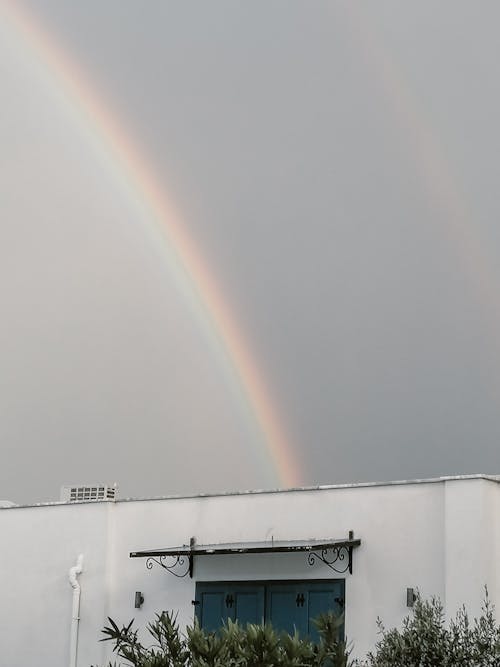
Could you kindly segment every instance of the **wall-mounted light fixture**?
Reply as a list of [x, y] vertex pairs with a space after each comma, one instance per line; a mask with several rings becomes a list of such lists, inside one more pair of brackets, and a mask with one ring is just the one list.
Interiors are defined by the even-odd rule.
[[406, 606], [410, 608], [412, 608], [417, 598], [414, 588], [407, 588], [406, 591]]
[[136, 609], [142, 608], [141, 607], [144, 602], [144, 596], [141, 591], [137, 591], [136, 593], [135, 591], [135, 603], [134, 605]]

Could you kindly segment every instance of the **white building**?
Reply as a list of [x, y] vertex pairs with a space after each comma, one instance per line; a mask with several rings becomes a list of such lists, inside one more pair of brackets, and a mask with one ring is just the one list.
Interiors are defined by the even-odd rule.
[[[497, 563], [499, 558], [499, 477], [475, 475], [406, 482], [346, 485], [276, 491], [135, 500], [109, 500], [0, 508], [0, 641], [2, 665], [10, 667], [66, 667], [70, 662], [70, 628], [79, 627], [77, 666], [104, 665], [111, 656], [109, 643], [97, 643], [108, 615], [120, 623], [134, 619], [142, 627], [160, 610], [177, 610], [182, 625], [192, 623], [196, 612], [208, 627], [219, 617], [233, 616], [245, 620], [264, 617], [283, 627], [291, 623], [307, 629], [309, 617], [329, 605], [345, 611], [345, 632], [360, 657], [375, 645], [377, 615], [389, 626], [398, 625], [407, 613], [407, 588], [418, 588], [424, 596], [439, 595], [451, 617], [463, 602], [473, 615], [479, 612], [486, 584], [493, 602], [498, 603]], [[79, 622], [72, 622], [73, 589], [67, 575], [83, 554], [82, 574], [73, 573], [73, 583], [81, 587]], [[136, 591], [145, 598], [141, 608], [135, 608]], [[174, 566], [175, 574], [159, 565]]]

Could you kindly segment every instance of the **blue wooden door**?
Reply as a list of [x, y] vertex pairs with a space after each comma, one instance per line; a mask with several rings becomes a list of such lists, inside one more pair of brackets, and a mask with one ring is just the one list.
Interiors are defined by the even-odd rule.
[[[263, 622], [271, 623], [276, 630], [292, 634], [296, 631], [303, 637], [309, 636], [314, 642], [320, 639], [314, 621], [321, 613], [332, 612], [341, 618], [344, 608], [344, 580], [334, 581], [259, 582], [201, 583], [196, 586], [196, 614], [201, 627], [210, 632], [218, 630], [228, 619], [239, 622], [243, 626], [249, 623], [258, 624]], [[339, 627], [339, 638], [343, 638], [344, 628], [343, 623]]]

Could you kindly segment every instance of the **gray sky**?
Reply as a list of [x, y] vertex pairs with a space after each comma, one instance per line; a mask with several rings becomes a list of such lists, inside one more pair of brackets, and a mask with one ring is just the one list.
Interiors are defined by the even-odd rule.
[[[470, 472], [500, 473], [497, 457], [500, 428], [500, 240], [499, 209], [500, 5], [496, 2], [376, 2], [169, 2], [23, 0], [18, 3], [82, 69], [144, 153], [219, 282], [273, 395], [300, 464], [303, 484], [406, 478]], [[0, 497], [24, 502], [57, 498], [62, 482], [119, 481], [122, 496], [275, 486], [276, 480], [223, 367], [128, 198], [68, 108], [63, 92], [18, 33], [0, 20], [0, 72], [2, 91], [0, 118], [0, 304], [3, 322], [0, 331]]]

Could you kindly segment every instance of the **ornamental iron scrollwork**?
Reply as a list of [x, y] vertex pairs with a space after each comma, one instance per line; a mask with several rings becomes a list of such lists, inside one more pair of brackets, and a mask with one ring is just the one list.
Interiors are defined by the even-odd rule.
[[342, 574], [348, 571], [352, 574], [352, 546], [341, 545], [328, 548], [324, 548], [319, 552], [312, 551], [308, 553], [307, 560], [309, 566], [314, 566], [319, 561], [326, 565], [331, 569], [337, 573]]
[[192, 555], [187, 556], [175, 555], [170, 556], [166, 554], [164, 554], [157, 557], [148, 557], [146, 561], [146, 569], [151, 570], [155, 563], [173, 575], [178, 578], [184, 578], [189, 574], [192, 578], [193, 564]]

